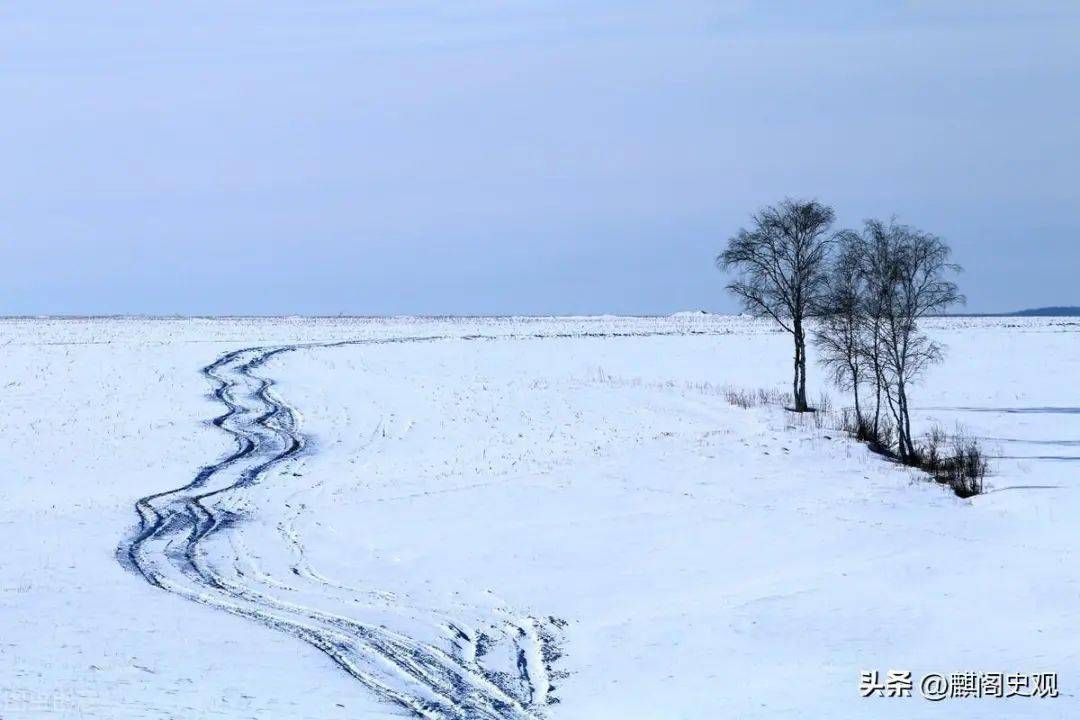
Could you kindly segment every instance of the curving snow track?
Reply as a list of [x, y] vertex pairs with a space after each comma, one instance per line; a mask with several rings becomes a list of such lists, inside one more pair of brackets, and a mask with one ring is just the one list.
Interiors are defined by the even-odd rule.
[[[311, 347], [330, 347], [355, 344], [419, 343], [452, 338], [427, 336], [239, 349], [225, 354], [202, 370], [215, 387], [214, 394], [227, 410], [212, 423], [235, 439], [237, 448], [224, 459], [202, 468], [188, 485], [142, 498], [135, 503], [140, 523], [118, 548], [118, 560], [155, 586], [197, 602], [252, 620], [310, 643], [379, 697], [418, 717], [433, 720], [531, 720], [542, 716], [544, 708], [557, 701], [551, 694], [552, 665], [559, 657], [556, 640], [563, 623], [553, 617], [542, 619], [506, 610], [484, 628], [431, 611], [427, 620], [439, 624], [447, 642], [441, 644], [419, 640], [387, 628], [384, 624], [321, 609], [288, 596], [291, 588], [279, 579], [257, 579], [241, 570], [240, 557], [231, 565], [219, 563], [208, 549], [208, 539], [225, 534], [243, 518], [236, 510], [236, 497], [255, 492], [274, 466], [302, 453], [306, 443], [292, 408], [274, 394], [274, 381], [258, 372], [274, 356]], [[681, 333], [594, 333], [516, 336], [520, 339], [547, 337], [608, 337], [630, 335], [683, 334]], [[490, 667], [490, 651], [498, 645], [512, 659], [508, 667]], [[306, 578], [326, 583], [325, 579], [294, 567], [294, 580]], [[494, 340], [498, 337], [472, 335], [455, 340]]]

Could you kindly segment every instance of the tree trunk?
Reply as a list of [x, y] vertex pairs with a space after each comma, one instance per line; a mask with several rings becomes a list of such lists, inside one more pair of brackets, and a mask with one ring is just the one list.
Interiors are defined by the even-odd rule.
[[794, 364], [793, 391], [794, 411], [799, 412], [806, 412], [808, 408], [805, 387], [805, 336], [801, 321], [797, 320], [794, 324], [794, 339], [795, 347]]
[[800, 350], [798, 334], [797, 332], [793, 334], [794, 342], [793, 384], [792, 398], [793, 402], [793, 409], [799, 412], [799, 372]]
[[882, 403], [882, 394], [884, 383], [884, 378], [880, 355], [881, 351], [879, 339], [879, 321], [875, 320], [872, 331], [873, 332], [871, 349], [872, 355], [871, 359], [874, 372], [875, 382], [875, 411], [873, 425], [873, 432], [875, 441], [880, 438], [880, 422]]
[[914, 460], [915, 450], [912, 440], [911, 433], [910, 415], [906, 395], [905, 383], [901, 380], [898, 384], [898, 403], [900, 412], [898, 433], [902, 438], [906, 447], [906, 454], [903, 456], [906, 461]]
[[856, 418], [856, 427], [858, 428], [862, 426], [862, 417], [860, 403], [859, 387], [860, 381], [859, 372], [855, 366], [851, 366], [852, 384], [854, 399], [854, 406]]
[[875, 410], [873, 424], [873, 431], [875, 440], [880, 437], [880, 425], [882, 386], [882, 379], [879, 371], [875, 370]]
[[908, 456], [901, 428], [902, 428], [901, 413], [898, 400], [894, 401], [893, 395], [889, 388], [882, 387], [885, 397], [889, 412], [897, 426], [897, 453], [902, 461], [906, 461]]
[[803, 410], [809, 410], [806, 386], [806, 349], [805, 334], [804, 336], [802, 346], [801, 360], [800, 365], [800, 387]]
[[903, 379], [898, 379], [896, 385], [896, 397], [894, 402], [892, 396], [888, 396], [890, 407], [896, 426], [898, 453], [901, 461], [909, 465], [914, 458], [914, 447], [911, 441], [910, 419], [908, 414], [905, 383]]

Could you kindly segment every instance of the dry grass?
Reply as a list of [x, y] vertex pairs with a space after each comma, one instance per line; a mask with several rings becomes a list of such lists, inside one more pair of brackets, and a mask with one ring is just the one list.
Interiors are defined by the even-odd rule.
[[767, 389], [761, 388], [754, 390], [725, 386], [722, 391], [724, 398], [730, 404], [745, 409], [764, 406], [786, 407], [794, 403], [790, 393], [774, 389]]
[[[959, 428], [952, 436], [938, 427], [933, 427], [905, 464], [924, 470], [938, 482], [949, 487], [960, 497], [965, 498], [980, 494], [984, 491], [984, 480], [989, 471], [987, 456], [977, 440], [969, 436]], [[800, 427], [839, 431], [867, 444], [871, 450], [890, 459], [899, 460], [896, 449], [897, 433], [891, 421], [882, 416], [875, 427], [872, 420], [857, 416], [851, 408], [834, 409], [830, 396], [822, 392], [812, 413], [799, 414], [796, 424]], [[745, 409], [764, 407], [790, 408], [794, 402], [791, 393], [775, 389], [747, 389], [724, 385], [718, 391], [730, 405]]]

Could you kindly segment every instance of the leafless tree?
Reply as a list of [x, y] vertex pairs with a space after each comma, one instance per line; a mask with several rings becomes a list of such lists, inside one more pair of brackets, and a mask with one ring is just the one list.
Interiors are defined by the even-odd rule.
[[920, 320], [965, 300], [954, 283], [945, 274], [959, 271], [960, 267], [950, 261], [951, 251], [939, 237], [893, 221], [888, 224], [875, 220], [866, 221], [862, 239], [862, 273], [865, 284], [865, 313], [874, 334], [867, 347], [872, 361], [879, 369], [880, 385], [897, 428], [898, 452], [902, 460], [909, 462], [915, 459], [917, 450], [912, 439], [909, 397], [910, 384], [931, 364], [940, 360], [943, 348], [919, 330]]
[[740, 299], [745, 310], [757, 316], [769, 317], [794, 337], [793, 385], [794, 409], [800, 413], [808, 410], [806, 387], [806, 323], [821, 306], [826, 283], [829, 250], [833, 237], [828, 233], [835, 216], [832, 208], [817, 202], [786, 199], [777, 205], [765, 207], [753, 216], [750, 229], [740, 229], [728, 242], [727, 248], [715, 259], [719, 268], [736, 273], [736, 279], [726, 287]]
[[866, 286], [862, 268], [862, 239], [856, 232], [844, 231], [837, 235], [839, 248], [828, 276], [819, 312], [820, 322], [814, 334], [815, 343], [819, 350], [822, 364], [830, 373], [834, 382], [842, 389], [852, 391], [854, 398], [855, 425], [861, 432], [865, 422], [860, 400], [860, 386], [865, 380], [870, 368], [866, 350], [871, 329], [866, 312]]
[[869, 435], [876, 441], [883, 437], [882, 413], [887, 383], [883, 329], [893, 293], [889, 269], [894, 257], [893, 245], [887, 233], [881, 232], [883, 225], [876, 221], [866, 221], [862, 235], [848, 232], [849, 245], [852, 249], [860, 279], [859, 286], [861, 293], [859, 308], [865, 331], [861, 338], [860, 352], [874, 384], [874, 412]]

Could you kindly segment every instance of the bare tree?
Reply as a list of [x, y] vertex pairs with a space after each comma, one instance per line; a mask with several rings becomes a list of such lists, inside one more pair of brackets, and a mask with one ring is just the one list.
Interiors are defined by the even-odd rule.
[[888, 225], [876, 220], [866, 221], [862, 241], [862, 273], [867, 287], [865, 312], [874, 331], [869, 347], [874, 362], [880, 369], [881, 387], [897, 430], [899, 455], [906, 463], [915, 460], [917, 451], [912, 438], [909, 397], [909, 385], [930, 365], [942, 358], [942, 347], [919, 330], [920, 319], [964, 301], [955, 283], [946, 278], [946, 273], [959, 271], [960, 267], [950, 261], [951, 251], [939, 237], [892, 221]]
[[861, 235], [849, 231], [847, 235], [856, 262], [861, 294], [859, 309], [866, 331], [861, 340], [860, 352], [873, 380], [875, 401], [873, 419], [870, 425], [870, 435], [875, 442], [883, 439], [882, 416], [883, 402], [886, 392], [887, 379], [884, 361], [885, 351], [883, 329], [893, 293], [889, 268], [894, 256], [893, 246], [887, 233], [882, 232], [883, 225], [876, 221], [866, 221]]
[[806, 387], [806, 321], [820, 309], [826, 282], [828, 255], [832, 238], [828, 232], [835, 216], [832, 208], [817, 202], [786, 199], [777, 205], [765, 207], [753, 216], [750, 229], [741, 229], [728, 242], [727, 248], [715, 260], [719, 268], [737, 273], [737, 278], [726, 287], [740, 299], [745, 310], [755, 315], [770, 318], [793, 336], [794, 344], [793, 383], [794, 409], [800, 413], [808, 410]]
[[865, 421], [861, 406], [859, 389], [869, 371], [866, 349], [869, 339], [870, 328], [866, 312], [866, 286], [861, 264], [863, 255], [862, 238], [854, 232], [845, 231], [836, 235], [840, 247], [828, 276], [819, 313], [821, 320], [814, 334], [815, 343], [819, 350], [822, 364], [830, 373], [835, 384], [842, 389], [853, 391], [856, 426], [862, 433]]

